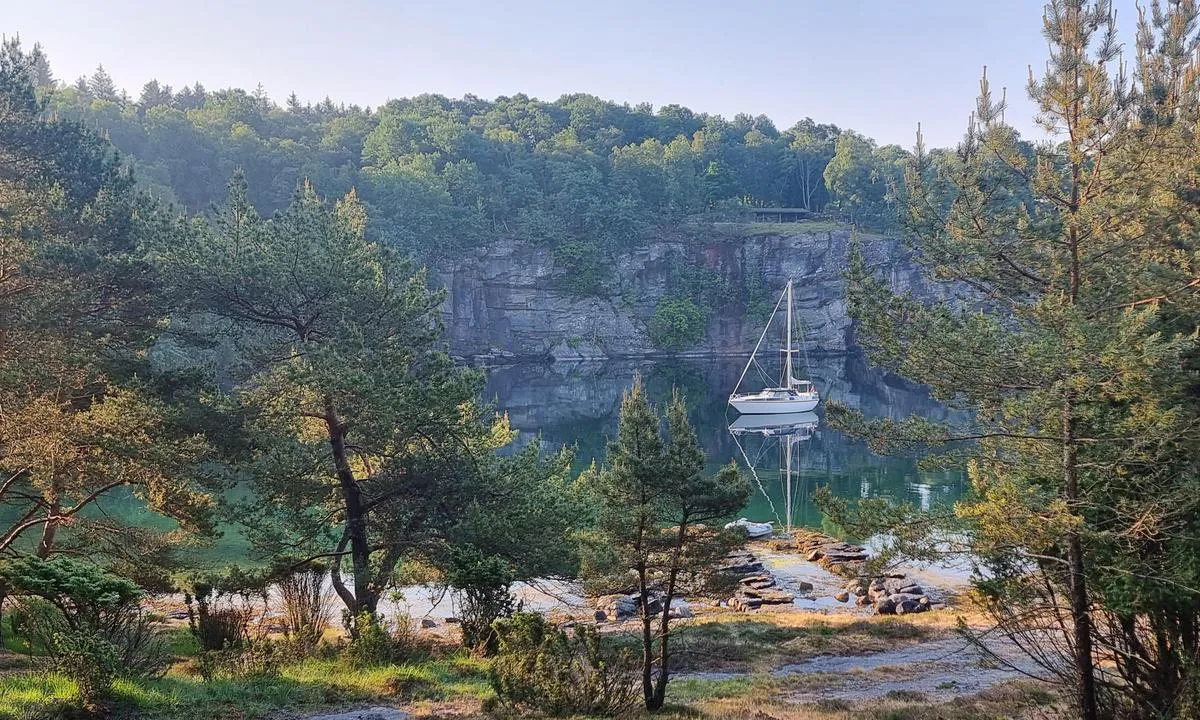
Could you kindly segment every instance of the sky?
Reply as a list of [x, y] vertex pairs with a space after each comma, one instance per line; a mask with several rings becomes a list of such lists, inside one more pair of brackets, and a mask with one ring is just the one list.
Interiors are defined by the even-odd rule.
[[[310, 102], [329, 96], [335, 101], [375, 107], [389, 99], [430, 92], [456, 97], [469, 93], [488, 99], [520, 92], [549, 101], [567, 93], [584, 92], [619, 102], [685, 105], [701, 113], [768, 115], [782, 131], [804, 117], [856, 130], [883, 142], [911, 146], [920, 122], [929, 146], [953, 145], [963, 134], [985, 64], [994, 91], [1008, 87], [1008, 120], [1032, 137], [1034, 109], [1024, 93], [1029, 65], [1038, 73], [1045, 63], [1046, 43], [1041, 34], [1042, 0], [761, 0], [750, 4], [718, 0], [503, 1], [311, 0], [0, 0], [0, 31], [44, 46], [56, 76], [69, 82], [100, 64], [133, 96], [151, 77], [177, 87], [199, 81], [209, 88], [262, 86], [278, 102], [292, 92]], [[1122, 37], [1132, 38], [1133, 0], [1115, 0]]]

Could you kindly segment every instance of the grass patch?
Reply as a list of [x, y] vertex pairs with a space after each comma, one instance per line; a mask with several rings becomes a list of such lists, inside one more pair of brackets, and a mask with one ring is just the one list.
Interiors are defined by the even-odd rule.
[[807, 622], [794, 622], [792, 616], [778, 615], [763, 619], [729, 619], [727, 615], [679, 627], [674, 665], [678, 670], [743, 671], [763, 670], [783, 664], [801, 661], [822, 654], [856, 655], [878, 652], [914, 643], [930, 636], [932, 629], [895, 618], [858, 619], [848, 622], [826, 622], [820, 617], [807, 616]]
[[713, 223], [714, 231], [719, 235], [726, 237], [780, 236], [784, 237], [822, 233], [848, 228], [849, 226], [829, 220], [810, 220], [790, 223], [755, 222], [727, 222]]
[[[279, 715], [281, 711], [305, 711], [331, 706], [383, 700], [406, 702], [481, 699], [490, 694], [484, 662], [462, 655], [416, 664], [356, 669], [341, 660], [307, 660], [284, 667], [279, 676], [207, 682], [176, 669], [162, 679], [139, 682], [117, 681], [113, 703], [131, 714], [163, 720], [222, 720], [228, 718], [249, 720]], [[32, 708], [78, 699], [75, 684], [56, 674], [26, 672], [0, 676], [0, 719], [21, 718]]]

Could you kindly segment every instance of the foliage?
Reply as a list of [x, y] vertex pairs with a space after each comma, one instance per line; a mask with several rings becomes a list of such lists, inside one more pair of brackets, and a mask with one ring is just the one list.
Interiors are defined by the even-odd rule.
[[919, 145], [897, 194], [923, 274], [946, 289], [934, 303], [894, 293], [855, 250], [849, 267], [848, 302], [862, 344], [875, 362], [929, 387], [937, 398], [971, 411], [967, 427], [949, 427], [923, 419], [873, 420], [844, 408], [829, 407], [830, 420], [889, 452], [934, 448], [938, 462], [965, 462], [974, 490], [948, 526], [876, 504], [829, 508], [857, 533], [894, 530], [905, 553], [948, 547], [969, 553], [981, 569], [975, 585], [1002, 632], [1017, 641], [1073, 698], [1080, 717], [1178, 717], [1196, 691], [1195, 658], [1200, 655], [1197, 497], [1195, 368], [1197, 313], [1196, 239], [1200, 220], [1194, 187], [1198, 12], [1192, 1], [1157, 6], [1139, 20], [1137, 62], [1132, 76], [1117, 71], [1120, 48], [1109, 3], [1057, 0], [1046, 8], [1045, 28], [1052, 52], [1043, 77], [1029, 84], [1042, 123], [1056, 141], [1031, 148], [1003, 121], [1003, 104], [993, 102], [985, 76], [974, 120], [961, 146], [954, 153], [928, 153]]
[[[258, 514], [256, 541], [265, 549], [335, 558], [330, 567], [333, 587], [351, 613], [373, 612], [400, 559], [438, 544], [433, 540], [453, 526], [462, 509], [473, 500], [483, 458], [509, 440], [507, 428], [476, 401], [481, 375], [456, 367], [440, 346], [435, 313], [441, 298], [407, 259], [364, 238], [365, 210], [353, 193], [334, 208], [319, 200], [310, 184], [301, 188], [288, 210], [270, 221], [261, 219], [249, 204], [245, 179], [239, 175], [231, 182], [229, 201], [212, 223], [196, 227], [194, 241], [164, 250], [164, 262], [187, 309], [225, 319], [248, 362], [234, 388], [234, 397], [244, 406], [259, 451], [247, 469], [258, 478], [252, 512]], [[352, 573], [348, 581], [342, 572], [343, 558], [348, 556]]]
[[[150, 241], [166, 241], [172, 227], [158, 207], [137, 194], [133, 178], [108, 143], [80, 124], [53, 116], [35, 92], [40, 54], [25, 55], [16, 40], [6, 40], [0, 48], [0, 164], [14, 170], [0, 178], [0, 500], [13, 511], [0, 530], [0, 552], [35, 552], [43, 558], [64, 549], [124, 560], [136, 557], [144, 567], [170, 554], [163, 549], [191, 534], [212, 530], [211, 480], [201, 466], [210, 451], [199, 427], [189, 422], [187, 409], [197, 397], [184, 379], [155, 371], [145, 360], [165, 313], [155, 293], [157, 279], [145, 252]], [[130, 527], [123, 519], [95, 514], [96, 503], [124, 494], [179, 523], [180, 531], [165, 533]]]
[[369, 613], [362, 613], [350, 620], [353, 625], [352, 637], [343, 654], [351, 665], [358, 668], [409, 662], [428, 655], [428, 647], [419, 637], [416, 625], [409, 617], [401, 615], [396, 618], [394, 630], [389, 630], [385, 618]]
[[112, 643], [92, 632], [85, 630], [54, 634], [48, 647], [53, 656], [55, 669], [78, 684], [80, 695], [85, 706], [94, 706], [110, 695], [113, 683], [122, 670], [118, 650]]
[[[590, 563], [584, 565], [585, 577], [624, 578], [639, 594], [643, 672], [643, 699], [648, 710], [661, 708], [670, 674], [671, 604], [686, 588], [699, 590], [714, 578], [718, 562], [742, 540], [709, 524], [734, 514], [748, 500], [750, 487], [733, 466], [724, 467], [714, 476], [705, 475], [705, 457], [688, 419], [686, 405], [677, 391], [668, 405], [665, 439], [661, 431], [659, 415], [648, 401], [639, 376], [622, 400], [617, 437], [610, 445], [605, 468], [586, 479], [599, 510], [598, 528], [590, 540], [595, 544]], [[660, 597], [661, 609], [653, 610], [652, 595]]]
[[702, 341], [707, 333], [708, 313], [690, 299], [667, 296], [659, 301], [647, 325], [647, 335], [654, 346], [665, 351], [674, 352], [689, 349]]
[[305, 569], [287, 574], [276, 583], [283, 606], [283, 619], [286, 636], [298, 650], [309, 653], [316, 649], [332, 619], [331, 596], [324, 583], [328, 573], [324, 567], [315, 564]]
[[218, 651], [242, 647], [250, 642], [253, 622], [266, 614], [267, 583], [261, 573], [247, 573], [236, 567], [231, 567], [220, 573], [209, 573], [188, 580], [184, 593], [184, 600], [187, 607], [189, 630], [202, 651]]
[[568, 292], [581, 295], [597, 294], [602, 288], [605, 280], [610, 276], [611, 262], [605, 255], [604, 251], [594, 243], [585, 241], [573, 241], [559, 245], [553, 249], [553, 259], [559, 275], [558, 281], [561, 288]]
[[[222, 200], [224, 182], [239, 168], [247, 175], [253, 204], [266, 215], [288, 206], [292, 190], [307, 177], [322, 193], [337, 197], [356, 187], [371, 210], [371, 234], [424, 258], [450, 256], [504, 237], [564, 248], [567, 256], [582, 257], [570, 276], [587, 280], [569, 289], [589, 288], [609, 274], [597, 260], [668, 231], [688, 216], [720, 217], [729, 206], [803, 207], [819, 212], [843, 197], [827, 188], [825, 172], [842, 129], [806, 119], [781, 132], [767, 117], [739, 114], [730, 119], [677, 106], [621, 105], [576, 92], [547, 103], [521, 94], [489, 100], [425, 95], [393, 100], [374, 110], [325, 100], [312, 106], [291, 98], [281, 107], [262, 93], [240, 89], [210, 90], [198, 84], [177, 89], [150, 79], [135, 99], [108, 91], [112, 80], [99, 71], [79, 88], [45, 83], [42, 91], [57, 114], [99, 128], [136, 164], [141, 184], [197, 213]], [[892, 148], [872, 149], [849, 158], [864, 165], [847, 173], [865, 177], [868, 190], [880, 185]], [[842, 183], [854, 199], [856, 217], [878, 219], [888, 213], [866, 206], [881, 199], [854, 183]], [[98, 100], [97, 87], [110, 99]]]
[[470, 549], [459, 549], [452, 553], [452, 569], [448, 581], [454, 589], [464, 647], [488, 655], [493, 654], [498, 650], [497, 638], [493, 628], [496, 621], [509, 616], [519, 608], [511, 592], [511, 585], [514, 580], [512, 566], [495, 556], [486, 556]]
[[90, 705], [102, 700], [117, 677], [157, 677], [165, 672], [171, 660], [165, 641], [152, 626], [152, 619], [138, 606], [143, 592], [133, 582], [112, 575], [93, 566], [61, 557], [44, 560], [29, 556], [0, 562], [0, 581], [19, 602], [14, 629], [27, 637], [31, 647], [40, 647], [57, 670], [79, 683], [82, 700]]
[[496, 622], [495, 629], [498, 640], [498, 652], [491, 665], [489, 677], [499, 703], [517, 711], [533, 711], [555, 716], [580, 714], [604, 716], [620, 716], [630, 713], [638, 702], [637, 670], [639, 663], [630, 650], [607, 647], [593, 626], [577, 625], [571, 635], [549, 624], [541, 615], [534, 613], [517, 613], [510, 618]]

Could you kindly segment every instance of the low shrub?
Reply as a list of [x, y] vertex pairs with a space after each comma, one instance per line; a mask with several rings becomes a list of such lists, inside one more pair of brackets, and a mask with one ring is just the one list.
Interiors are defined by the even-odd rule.
[[448, 579], [452, 586], [460, 620], [463, 644], [467, 649], [486, 655], [493, 655], [499, 648], [493, 625], [497, 620], [510, 616], [521, 608], [511, 592], [513, 573], [510, 565], [501, 559], [476, 552], [457, 550], [453, 555], [453, 566]]
[[416, 624], [407, 616], [402, 615], [397, 618], [394, 629], [389, 629], [383, 616], [364, 612], [351, 619], [347, 619], [347, 626], [351, 633], [351, 639], [344, 650], [344, 656], [351, 665], [358, 668], [408, 662], [427, 656], [429, 649], [421, 639]]
[[322, 567], [311, 567], [288, 575], [279, 580], [277, 585], [283, 606], [283, 618], [285, 633], [299, 652], [309, 654], [316, 650], [331, 620], [332, 614], [331, 595], [325, 585], [326, 570]]
[[218, 680], [242, 680], [275, 677], [279, 676], [281, 668], [291, 655], [287, 644], [265, 638], [245, 639], [241, 644], [220, 650], [207, 650], [200, 653], [196, 660], [198, 673], [205, 682], [212, 682]]
[[539, 711], [552, 716], [580, 715], [619, 716], [631, 712], [640, 701], [640, 689], [637, 682], [640, 664], [632, 652], [605, 646], [593, 626], [577, 625], [571, 635], [551, 625], [539, 614], [522, 612], [494, 623], [499, 649], [492, 663], [489, 678], [499, 704], [517, 712]]
[[109, 694], [114, 680], [119, 677], [136, 679], [161, 676], [169, 666], [171, 658], [166, 640], [154, 626], [154, 619], [139, 607], [143, 591], [135, 584], [90, 565], [65, 558], [42, 559], [26, 557], [5, 562], [0, 568], [0, 579], [17, 599], [12, 618], [14, 630], [28, 639], [30, 648], [40, 648], [51, 665], [78, 684], [85, 705], [96, 705]]
[[53, 659], [54, 668], [77, 683], [83, 704], [90, 707], [97, 705], [110, 695], [114, 681], [123, 673], [120, 654], [117, 646], [95, 633], [84, 629], [54, 634], [47, 646]]

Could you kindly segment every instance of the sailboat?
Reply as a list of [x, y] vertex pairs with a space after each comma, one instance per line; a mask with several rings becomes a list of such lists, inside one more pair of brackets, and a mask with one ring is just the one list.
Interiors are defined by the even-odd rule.
[[[789, 280], [766, 325], [737, 384], [729, 397], [729, 403], [741, 414], [781, 414], [809, 412], [819, 404], [819, 394], [811, 381], [795, 378], [793, 366], [793, 282]], [[774, 319], [785, 299], [787, 303], [787, 323], [781, 386], [769, 387], [754, 393], [737, 393], [751, 367], [757, 365], [756, 357]]]

